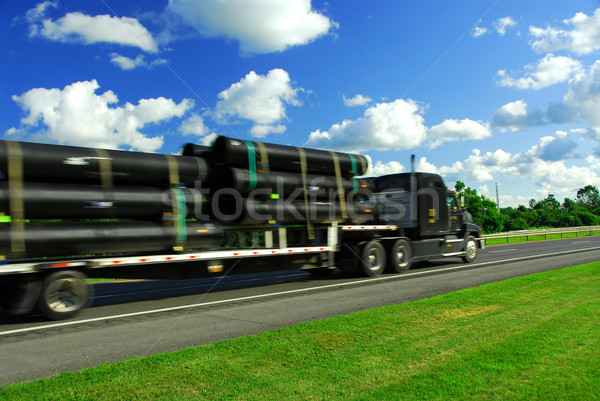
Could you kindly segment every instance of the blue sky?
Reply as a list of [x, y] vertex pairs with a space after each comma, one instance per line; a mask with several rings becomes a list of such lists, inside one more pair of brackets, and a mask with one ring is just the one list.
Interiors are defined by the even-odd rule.
[[206, 0], [136, 1], [94, 0], [80, 1], [66, 0], [40, 1], [6, 0], [0, 2], [1, 33], [0, 130], [5, 139], [176, 154], [186, 142], [210, 144], [217, 134], [276, 143], [362, 153], [371, 159], [373, 175], [409, 171], [411, 154], [416, 154], [417, 170], [440, 173], [451, 187], [457, 179], [495, 199], [495, 183], [499, 185], [501, 206], [514, 206], [554, 194], [558, 199], [575, 198], [577, 189], [589, 184], [600, 186], [600, 1], [408, 1]]

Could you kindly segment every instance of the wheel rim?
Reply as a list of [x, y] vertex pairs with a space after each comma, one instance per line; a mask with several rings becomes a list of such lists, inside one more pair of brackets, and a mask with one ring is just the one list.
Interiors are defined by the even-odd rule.
[[366, 263], [367, 263], [368, 268], [373, 271], [377, 271], [381, 269], [381, 256], [379, 250], [375, 248], [369, 250]]
[[408, 265], [408, 259], [406, 254], [406, 250], [404, 246], [399, 246], [396, 251], [396, 257], [397, 265], [401, 267], [404, 267]]
[[466, 246], [466, 256], [470, 259], [474, 259], [477, 255], [477, 246], [474, 240], [469, 240]]
[[50, 309], [56, 312], [62, 313], [74, 311], [80, 309], [86, 300], [86, 296], [85, 283], [77, 279], [66, 279], [57, 280], [49, 285], [46, 292], [46, 303]]

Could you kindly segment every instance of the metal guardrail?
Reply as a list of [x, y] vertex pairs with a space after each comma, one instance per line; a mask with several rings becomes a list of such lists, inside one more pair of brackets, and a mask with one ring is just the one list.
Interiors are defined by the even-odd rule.
[[516, 231], [503, 233], [499, 233], [483, 235], [482, 238], [487, 246], [488, 244], [487, 240], [494, 239], [506, 239], [506, 243], [509, 243], [511, 238], [525, 238], [526, 241], [530, 241], [530, 237], [538, 237], [543, 236], [545, 240], [551, 235], [560, 235], [561, 239], [566, 234], [575, 234], [575, 238], [581, 233], [588, 234], [585, 236], [591, 236], [595, 232], [600, 232], [600, 226], [587, 226], [583, 227], [556, 228], [550, 229], [526, 230]]

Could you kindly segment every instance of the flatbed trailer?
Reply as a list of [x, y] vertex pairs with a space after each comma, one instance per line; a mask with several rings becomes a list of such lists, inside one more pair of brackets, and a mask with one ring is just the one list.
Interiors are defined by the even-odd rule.
[[53, 320], [70, 318], [89, 305], [93, 295], [93, 287], [86, 282], [86, 278], [134, 278], [157, 279], [184, 279], [291, 269], [302, 269], [316, 275], [328, 275], [337, 270], [346, 275], [378, 276], [386, 272], [401, 273], [409, 269], [413, 262], [450, 257], [460, 257], [466, 262], [474, 261], [480, 248], [484, 247], [477, 231], [423, 240], [411, 240], [397, 225], [339, 225], [335, 223], [314, 227], [314, 239], [308, 240], [306, 227], [266, 227], [262, 228], [232, 227], [227, 232], [236, 235], [238, 239], [232, 248], [181, 252], [57, 258], [43, 258], [27, 260], [8, 260], [0, 268], [0, 282], [4, 296], [3, 303], [10, 314], [17, 315], [30, 314], [34, 309]]

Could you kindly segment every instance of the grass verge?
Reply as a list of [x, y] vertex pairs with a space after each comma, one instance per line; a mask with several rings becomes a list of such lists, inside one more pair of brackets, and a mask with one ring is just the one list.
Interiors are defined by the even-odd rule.
[[568, 238], [573, 238], [586, 237], [600, 235], [600, 231], [583, 231], [581, 232], [569, 232], [554, 234], [537, 234], [533, 233], [520, 236], [504, 238], [494, 238], [486, 239], [486, 245], [494, 245], [512, 243], [517, 243], [537, 241], [548, 240], [552, 240]]
[[507, 280], [415, 302], [375, 309], [195, 348], [91, 368], [78, 373], [71, 373], [23, 384], [13, 384], [0, 389], [0, 399], [66, 400], [71, 399], [244, 399], [301, 400], [394, 399], [437, 400], [458, 399], [587, 400], [600, 399], [600, 262]]

